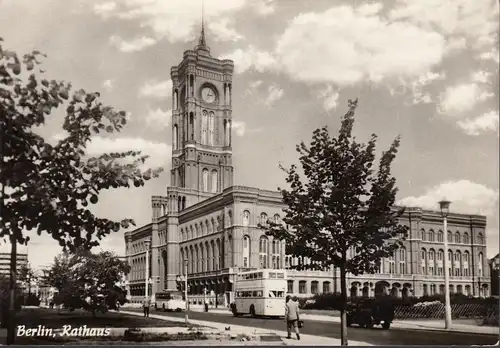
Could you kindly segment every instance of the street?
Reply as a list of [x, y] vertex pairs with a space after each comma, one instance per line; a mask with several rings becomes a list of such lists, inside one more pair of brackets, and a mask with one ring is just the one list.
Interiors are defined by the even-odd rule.
[[[411, 330], [396, 328], [392, 328], [389, 330], [384, 330], [378, 327], [371, 329], [364, 329], [356, 327], [348, 328], [348, 339], [358, 341], [365, 342], [376, 345], [402, 345], [406, 344], [417, 345], [490, 345], [495, 344], [498, 340], [498, 335], [492, 335], [424, 330]], [[285, 325], [282, 319], [253, 318], [249, 317], [235, 317], [223, 314], [196, 312], [189, 312], [189, 317], [195, 320], [201, 320], [259, 328], [286, 331]], [[304, 328], [300, 330], [305, 334], [322, 336], [336, 338], [340, 339], [340, 324], [331, 322], [311, 321], [305, 323]], [[154, 314], [183, 318], [184, 313], [167, 313], [159, 311], [153, 311]]]

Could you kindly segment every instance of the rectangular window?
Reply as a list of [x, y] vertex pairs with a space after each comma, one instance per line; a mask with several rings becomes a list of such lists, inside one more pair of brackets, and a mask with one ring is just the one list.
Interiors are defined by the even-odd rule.
[[293, 293], [293, 280], [288, 280], [287, 283], [287, 293]]
[[300, 281], [299, 284], [299, 293], [301, 294], [305, 294], [307, 292], [306, 289], [306, 282], [304, 281]]
[[432, 275], [434, 274], [434, 267], [430, 266], [432, 267], [429, 267], [429, 274]]
[[247, 268], [248, 266], [248, 258], [246, 257], [244, 257], [243, 262], [243, 267]]
[[330, 293], [330, 283], [328, 282], [324, 282], [323, 285], [323, 293]]
[[317, 281], [313, 281], [311, 284], [311, 293], [313, 294], [317, 294], [318, 292], [318, 283]]

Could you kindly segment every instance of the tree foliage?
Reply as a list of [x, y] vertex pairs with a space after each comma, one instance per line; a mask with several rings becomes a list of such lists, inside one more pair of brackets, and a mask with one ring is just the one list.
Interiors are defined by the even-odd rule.
[[396, 156], [400, 141], [399, 137], [395, 138], [388, 150], [381, 154], [378, 171], [374, 167], [377, 135], [373, 134], [367, 143], [358, 142], [352, 134], [357, 100], [349, 102], [349, 111], [342, 117], [340, 130], [337, 137], [331, 137], [327, 127], [314, 131], [311, 143], [308, 147], [304, 142], [297, 146], [303, 177], [295, 164], [288, 169], [281, 168], [288, 174], [286, 181], [291, 189], [280, 189], [285, 206], [284, 224], [269, 221], [264, 227], [267, 235], [286, 242], [286, 254], [299, 258], [299, 264], [291, 266], [296, 269], [316, 269], [321, 270], [334, 266], [340, 269], [341, 290], [344, 304], [347, 298], [346, 289], [346, 273], [357, 275], [365, 273], [373, 273], [378, 269], [380, 260], [393, 254], [396, 249], [400, 247], [407, 232], [406, 227], [399, 225], [399, 216], [405, 211], [394, 207], [397, 190], [395, 178], [391, 174], [391, 166]]
[[[15, 52], [2, 48], [0, 37], [0, 112], [1, 142], [0, 154], [4, 161], [0, 167], [0, 182], [6, 187], [1, 215], [4, 225], [0, 237], [12, 235], [19, 244], [27, 243], [26, 231], [36, 231], [39, 235], [43, 232], [50, 234], [64, 248], [74, 250], [81, 247], [90, 248], [97, 245], [102, 238], [112, 232], [116, 232], [135, 223], [130, 218], [117, 221], [97, 217], [88, 206], [97, 203], [99, 194], [103, 189], [144, 186], [145, 181], [158, 176], [162, 169], [141, 170], [141, 166], [147, 158], [136, 151], [106, 153], [95, 157], [87, 155], [86, 147], [95, 134], [120, 132], [127, 123], [127, 113], [102, 104], [98, 92], [93, 93], [80, 89], [74, 89], [71, 83], [43, 78], [44, 71], [40, 69], [41, 59], [45, 56], [37, 50], [20, 58]], [[64, 109], [65, 113], [62, 130], [68, 135], [53, 145], [37, 133], [38, 128], [54, 117], [55, 109]]]
[[86, 250], [79, 250], [74, 254], [65, 253], [55, 258], [54, 263], [45, 275], [45, 283], [57, 289], [58, 293], [54, 300], [56, 304], [62, 304], [70, 308], [83, 308], [94, 311], [96, 310], [99, 304], [99, 298], [104, 298], [111, 305], [115, 305], [118, 300], [122, 305], [125, 300], [125, 291], [120, 285], [123, 276], [129, 273], [130, 267], [127, 263], [121, 260], [112, 253], [108, 251], [104, 251], [94, 254]]
[[[299, 257], [306, 257], [312, 262], [296, 265], [297, 269], [323, 269], [329, 266], [344, 267], [346, 271], [355, 275], [375, 272], [381, 258], [390, 256], [399, 247], [406, 234], [407, 228], [399, 224], [399, 216], [404, 212], [404, 208], [394, 208], [395, 198], [397, 191], [395, 178], [391, 174], [391, 165], [395, 158], [400, 141], [399, 137], [394, 140], [388, 151], [384, 151], [380, 159], [378, 172], [374, 170], [375, 150], [377, 136], [373, 134], [367, 144], [359, 143], [352, 135], [355, 111], [358, 100], [349, 102], [349, 110], [342, 119], [341, 127], [338, 137], [330, 137], [327, 127], [315, 131], [310, 146], [306, 146], [303, 142], [297, 147], [305, 179], [302, 179], [295, 164], [288, 170], [284, 169], [288, 175], [286, 180], [292, 189], [279, 189], [283, 196], [286, 216], [283, 220], [288, 227], [270, 221], [265, 233], [278, 239], [286, 241], [287, 254]], [[348, 251], [355, 249], [356, 253], [349, 258]]]

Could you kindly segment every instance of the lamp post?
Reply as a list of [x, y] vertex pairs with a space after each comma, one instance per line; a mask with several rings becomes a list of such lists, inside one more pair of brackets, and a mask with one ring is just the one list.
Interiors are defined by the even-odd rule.
[[188, 280], [187, 276], [188, 268], [188, 260], [183, 260], [183, 266], [184, 270], [183, 273], [185, 274], [177, 276], [177, 280], [180, 284], [180, 282], [184, 282], [184, 286], [185, 306], [185, 321], [186, 327], [189, 323], [189, 317], [188, 312], [189, 308], [188, 291]]
[[449, 213], [449, 207], [451, 202], [443, 199], [439, 204], [441, 212], [441, 216], [443, 217], [443, 236], [445, 253], [444, 254], [444, 267], [445, 289], [445, 329], [451, 329], [452, 322], [451, 311], [450, 297], [449, 284], [449, 276], [450, 278], [448, 261], [451, 262], [448, 258], [449, 254], [448, 252], [448, 248], [447, 217]]
[[149, 251], [151, 244], [151, 242], [148, 238], [146, 241], [145, 239], [146, 256], [146, 260], [145, 279], [145, 298], [149, 298], [149, 273]]

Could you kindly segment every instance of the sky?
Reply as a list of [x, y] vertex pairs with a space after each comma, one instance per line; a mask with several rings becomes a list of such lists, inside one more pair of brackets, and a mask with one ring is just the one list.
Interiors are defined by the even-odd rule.
[[[235, 169], [235, 184], [273, 190], [285, 184], [285, 175], [278, 167], [299, 163], [295, 145], [302, 141], [310, 141], [313, 130], [326, 125], [335, 135], [349, 99], [359, 98], [354, 134], [364, 141], [373, 133], [379, 136], [377, 151], [385, 150], [397, 135], [401, 136], [401, 147], [393, 167], [399, 190], [397, 198], [399, 204], [436, 210], [442, 197], [452, 201], [451, 212], [487, 215], [488, 257], [498, 253], [499, 237], [499, 100], [498, 0], [386, 0], [382, 1], [322, 0], [205, 0], [204, 9], [207, 42], [214, 57], [234, 60], [233, 101], [233, 162]], [[26, 53], [36, 49], [48, 54], [43, 64], [48, 78], [72, 82], [76, 88], [100, 92], [105, 103], [128, 112], [129, 122], [124, 131], [112, 137], [96, 136], [88, 146], [88, 154], [139, 149], [150, 156], [148, 165], [165, 167], [164, 175], [141, 188], [111, 190], [102, 193], [93, 211], [100, 216], [114, 219], [133, 218], [139, 226], [151, 221], [151, 195], [165, 195], [169, 180], [171, 149], [171, 92], [170, 67], [180, 63], [184, 51], [195, 47], [200, 30], [202, 0], [0, 0], [0, 32], [4, 48]], [[47, 235], [34, 235], [28, 247], [30, 263], [35, 267], [47, 266], [60, 251], [60, 246]], [[52, 142], [60, 138], [63, 111], [50, 115], [47, 123], [39, 132]], [[123, 231], [109, 235], [101, 243], [101, 248], [124, 255]], [[8, 245], [1, 245], [1, 251], [8, 251]]]

